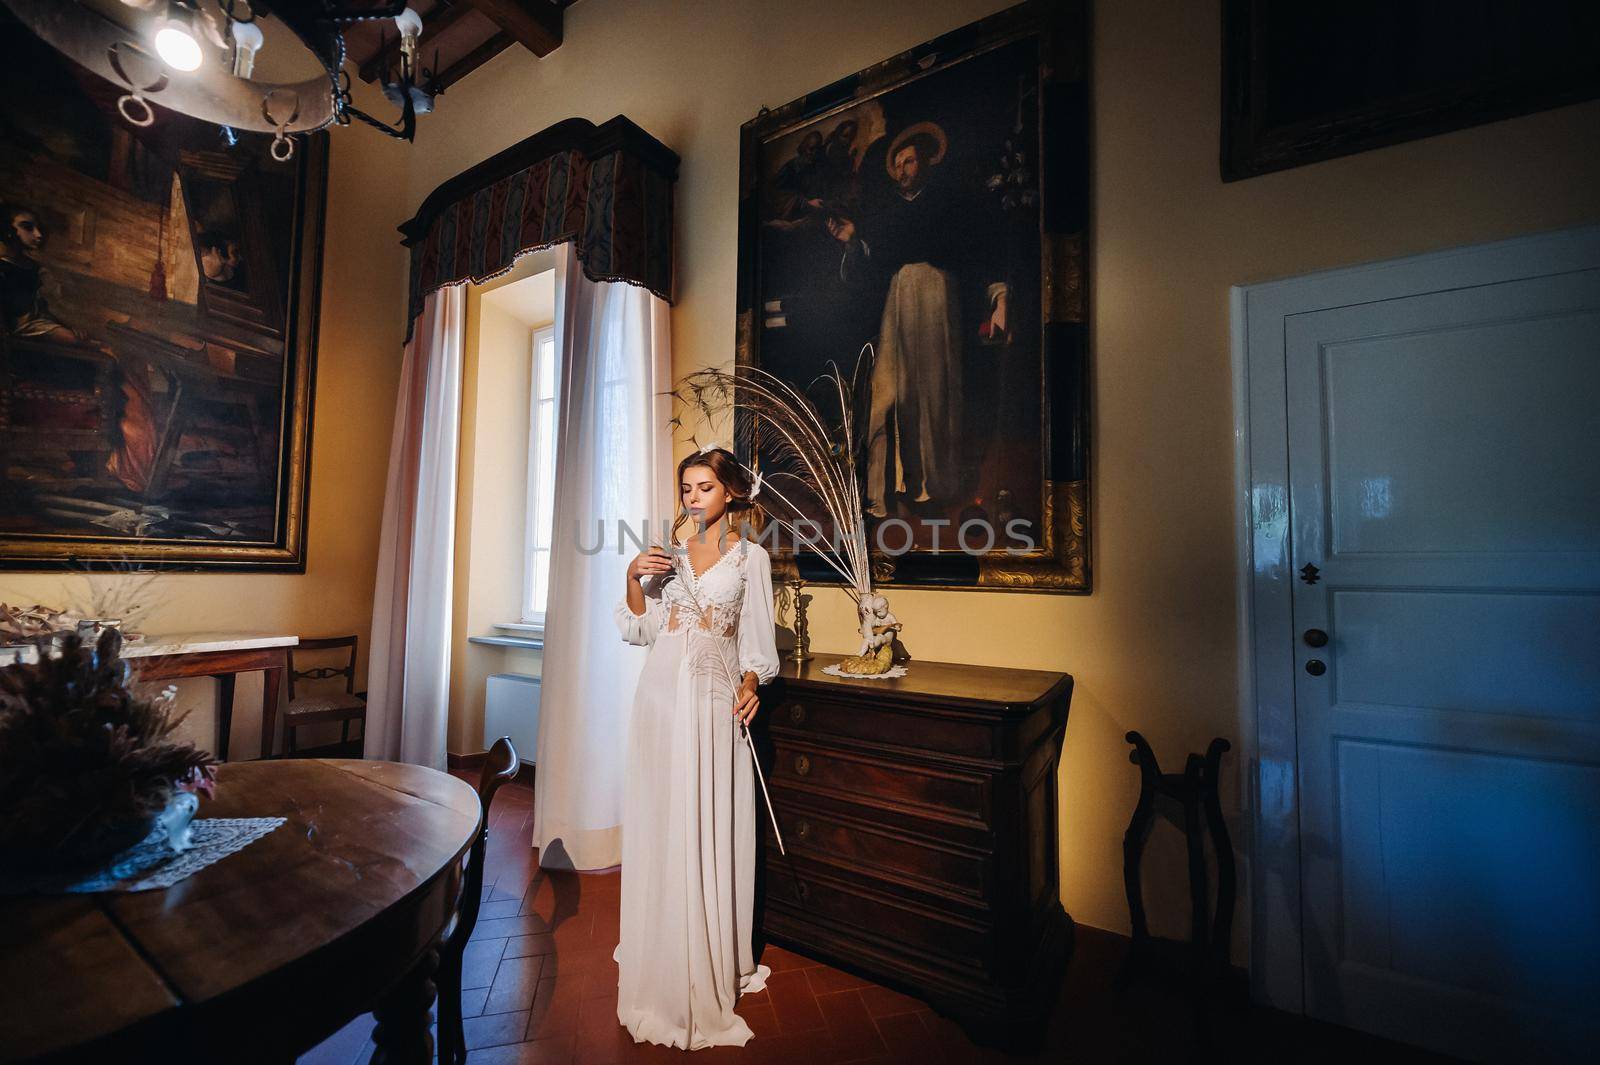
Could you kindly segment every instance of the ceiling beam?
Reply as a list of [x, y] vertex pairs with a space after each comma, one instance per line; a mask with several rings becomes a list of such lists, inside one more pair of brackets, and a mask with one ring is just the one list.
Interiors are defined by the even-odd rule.
[[466, 0], [466, 2], [490, 18], [516, 41], [541, 58], [549, 54], [559, 47], [563, 38], [563, 8], [548, 0]]
[[509, 33], [502, 31], [495, 34], [448, 66], [444, 71], [436, 73], [434, 84], [436, 93], [443, 93], [448, 87], [461, 79], [507, 48], [514, 46], [516, 42]]
[[[423, 54], [425, 48], [473, 8], [471, 4], [457, 0], [454, 2], [443, 2], [438, 4], [423, 17], [423, 29], [418, 41], [418, 54]], [[380, 49], [360, 65], [359, 74], [362, 80], [371, 83], [386, 72], [399, 52], [400, 39], [392, 24], [385, 23], [381, 28], [389, 33]]]

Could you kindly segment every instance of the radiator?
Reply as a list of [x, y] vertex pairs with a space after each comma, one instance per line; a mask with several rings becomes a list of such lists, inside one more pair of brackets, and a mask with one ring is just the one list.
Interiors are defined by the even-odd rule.
[[523, 763], [536, 764], [540, 701], [540, 679], [526, 674], [502, 673], [488, 676], [486, 687], [483, 748], [487, 750], [501, 736], [509, 736]]

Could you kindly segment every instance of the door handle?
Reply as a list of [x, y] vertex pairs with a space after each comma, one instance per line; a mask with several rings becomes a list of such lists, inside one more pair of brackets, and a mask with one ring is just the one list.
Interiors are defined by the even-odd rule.
[[1309, 628], [1303, 634], [1303, 639], [1306, 645], [1313, 648], [1320, 648], [1326, 646], [1329, 641], [1328, 635], [1325, 631], [1315, 628]]
[[1321, 676], [1326, 672], [1326, 667], [1325, 663], [1317, 659], [1310, 659], [1305, 665], [1306, 672], [1312, 676], [1316, 677]]

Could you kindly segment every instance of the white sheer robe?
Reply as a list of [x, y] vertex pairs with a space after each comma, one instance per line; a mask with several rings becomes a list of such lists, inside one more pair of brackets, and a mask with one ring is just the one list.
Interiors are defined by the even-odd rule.
[[754, 672], [764, 684], [777, 673], [769, 555], [760, 545], [741, 540], [697, 578], [683, 550], [674, 553], [674, 570], [661, 579], [646, 580], [646, 613], [636, 616], [624, 600], [615, 613], [625, 641], [651, 647], [639, 680], [630, 723], [625, 777], [618, 1019], [636, 1039], [684, 1049], [745, 1044], [753, 1033], [733, 1009], [739, 994], [763, 990], [770, 970], [755, 963], [751, 943], [758, 806], [750, 749], [732, 713], [734, 693], [745, 672]]

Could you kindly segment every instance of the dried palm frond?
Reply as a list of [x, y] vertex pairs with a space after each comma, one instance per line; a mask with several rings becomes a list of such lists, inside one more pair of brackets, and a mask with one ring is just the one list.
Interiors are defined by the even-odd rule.
[[[857, 385], [872, 356], [871, 345], [865, 346], [849, 379], [834, 362], [805, 391], [759, 367], [741, 365], [732, 370], [706, 369], [682, 377], [672, 396], [709, 424], [731, 414], [735, 433], [750, 474], [760, 474], [762, 508], [770, 519], [798, 541], [812, 539], [800, 531], [803, 525], [835, 532], [829, 549], [817, 552], [843, 579], [846, 592], [857, 602], [870, 591], [872, 581], [862, 494], [857, 471], [861, 442], [857, 433]], [[818, 392], [838, 416], [830, 419], [810, 394]]]

